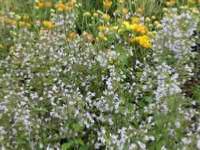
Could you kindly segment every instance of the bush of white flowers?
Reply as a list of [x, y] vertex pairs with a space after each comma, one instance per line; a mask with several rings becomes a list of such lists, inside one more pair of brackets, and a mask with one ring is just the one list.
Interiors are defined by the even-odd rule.
[[[91, 42], [83, 34], [77, 35], [68, 32], [75, 29], [74, 23], [76, 16], [73, 12], [66, 15], [52, 13], [51, 19], [55, 22], [56, 30], [41, 30], [38, 32], [32, 32], [26, 29], [21, 29], [12, 34], [14, 44], [5, 58], [0, 60], [0, 146], [1, 149], [75, 149], [95, 149], [132, 150], [139, 149], [143, 150], [148, 149], [187, 149], [199, 147], [199, 136], [200, 128], [199, 111], [197, 111], [197, 102], [191, 101], [182, 94], [182, 86], [193, 74], [193, 70], [194, 66], [191, 60], [196, 57], [195, 53], [191, 52], [191, 48], [194, 44], [193, 39], [193, 33], [197, 28], [198, 18], [188, 11], [184, 11], [180, 13], [176, 10], [171, 10], [171, 15], [165, 15], [161, 22], [162, 28], [156, 34], [152, 41], [153, 47], [145, 55], [142, 59], [136, 59], [133, 52], [137, 51], [137, 47], [129, 45], [122, 39], [119, 43], [103, 45], [103, 47], [101, 42]], [[70, 38], [66, 40], [66, 34], [69, 34]], [[116, 38], [122, 38], [119, 34]], [[196, 119], [195, 123], [192, 119]]]

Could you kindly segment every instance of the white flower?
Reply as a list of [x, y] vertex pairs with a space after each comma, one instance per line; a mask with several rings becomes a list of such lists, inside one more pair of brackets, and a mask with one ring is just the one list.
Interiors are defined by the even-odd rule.
[[197, 140], [197, 145], [196, 145], [198, 150], [200, 150], [200, 139]]

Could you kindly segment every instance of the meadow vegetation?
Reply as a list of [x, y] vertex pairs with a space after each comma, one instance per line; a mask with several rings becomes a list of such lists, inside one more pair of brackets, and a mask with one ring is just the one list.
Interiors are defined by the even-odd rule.
[[200, 150], [200, 37], [200, 0], [195, 0], [0, 0], [0, 149], [32, 150], [55, 149], [70, 150], [74, 149], [87, 150], [99, 149], [116, 150]]

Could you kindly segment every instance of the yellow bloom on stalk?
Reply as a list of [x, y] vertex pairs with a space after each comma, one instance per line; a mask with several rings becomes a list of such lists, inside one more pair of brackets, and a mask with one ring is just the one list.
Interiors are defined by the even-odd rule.
[[91, 16], [91, 13], [89, 12], [85, 12], [84, 11], [83, 16]]
[[93, 15], [94, 17], [98, 17], [98, 13], [94, 12]]
[[108, 28], [108, 27], [104, 25], [100, 25], [99, 27], [98, 25], [98, 30], [101, 32], [103, 32], [109, 29]]
[[111, 31], [116, 32], [118, 31], [118, 26], [111, 26], [110, 29]]
[[88, 42], [90, 42], [94, 41], [94, 38], [92, 34], [84, 31], [83, 34], [84, 39]]
[[132, 26], [128, 21], [124, 21], [122, 24], [125, 29], [128, 30], [132, 30]]
[[[198, 9], [196, 8], [192, 8], [191, 12], [192, 10], [192, 13], [197, 14], [199, 14], [200, 13]], [[200, 4], [200, 1], [199, 2]]]
[[163, 28], [162, 27], [162, 26], [160, 22], [158, 21], [154, 21], [154, 23], [157, 29]]
[[150, 39], [147, 35], [141, 35], [143, 36], [138, 36], [132, 39], [132, 42], [136, 42], [137, 43], [144, 48], [151, 48], [152, 46]]
[[145, 22], [150, 22], [152, 20], [148, 17], [146, 17], [145, 20]]
[[142, 34], [146, 34], [148, 31], [147, 27], [141, 24], [135, 24], [137, 23], [131, 24], [127, 21], [125, 21], [124, 20], [123, 25], [125, 28], [127, 30], [135, 32]]
[[188, 0], [188, 4], [195, 4], [197, 2], [194, 0]]
[[17, 21], [13, 19], [7, 18], [5, 18], [5, 23], [9, 25], [15, 26], [17, 23]]
[[30, 23], [23, 21], [19, 21], [19, 27], [23, 27], [21, 28], [26, 27], [24, 28], [29, 27], [32, 25]]
[[45, 1], [42, 0], [40, 0], [36, 2], [35, 5], [36, 10], [37, 9], [50, 8], [52, 7], [52, 2], [48, 1], [43, 2]]
[[168, 0], [166, 3], [167, 6], [172, 6], [176, 4], [176, 0]]
[[103, 20], [108, 21], [110, 20], [110, 16], [107, 14], [103, 14], [102, 17]]
[[156, 16], [153, 16], [151, 17], [153, 21], [154, 20], [156, 19]]
[[55, 7], [57, 11], [62, 12], [64, 11], [66, 6], [64, 6], [66, 5], [61, 2], [60, 2], [56, 4], [55, 3]]
[[131, 22], [132, 24], [139, 23], [140, 23], [140, 18], [136, 16], [135, 16], [131, 18]]
[[35, 7], [36, 9], [40, 9], [45, 8], [45, 6], [44, 2], [39, 1], [35, 3]]
[[100, 32], [99, 33], [97, 39], [98, 42], [99, 40], [102, 41], [107, 41], [108, 40], [104, 33]]
[[122, 11], [123, 14], [126, 15], [128, 14], [128, 9], [127, 8], [123, 8]]
[[144, 7], [139, 7], [141, 8], [136, 9], [136, 12], [140, 14], [144, 14]]
[[0, 21], [4, 21], [5, 17], [4, 16], [0, 16]]
[[103, 5], [106, 10], [110, 9], [110, 8], [112, 5], [112, 0], [103, 0]]
[[1, 44], [0, 43], [0, 48], [4, 48], [5, 47]]
[[44, 2], [45, 9], [46, 8], [51, 8], [52, 6], [52, 2], [48, 1]]
[[118, 3], [124, 3], [126, 1], [124, 0], [118, 0]]
[[72, 31], [73, 32], [69, 32], [67, 36], [67, 41], [72, 41], [77, 37], [77, 33]]
[[153, 32], [148, 32], [148, 36], [152, 38], [154, 38], [156, 36], [157, 32], [155, 31], [151, 31]]
[[45, 20], [45, 21], [42, 22], [43, 26], [48, 29], [51, 29], [55, 27], [55, 24], [53, 22]]
[[67, 2], [65, 9], [66, 11], [70, 11], [75, 7], [76, 1], [77, 0], [71, 0]]
[[69, 7], [74, 7], [76, 3], [76, 0], [69, 0], [67, 3], [67, 5], [71, 6]]
[[147, 27], [142, 24], [133, 24], [132, 26], [132, 30], [135, 32], [137, 32], [141, 34], [146, 34], [148, 31]]
[[64, 4], [63, 2], [59, 2], [56, 4], [55, 5], [56, 10], [60, 12], [62, 12], [67, 11], [65, 12], [71, 11], [74, 7], [76, 3], [76, 0], [72, 0], [68, 1], [68, 2]]

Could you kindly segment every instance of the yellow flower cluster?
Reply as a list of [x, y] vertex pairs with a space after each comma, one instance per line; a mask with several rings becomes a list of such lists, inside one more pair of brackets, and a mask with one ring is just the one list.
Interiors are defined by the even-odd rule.
[[18, 16], [18, 20], [17, 18], [11, 18], [4, 16], [0, 16], [0, 22], [4, 23], [11, 26], [16, 26], [24, 28], [28, 28], [31, 27], [31, 24], [29, 20], [27, 20], [29, 19], [24, 17]]
[[52, 3], [53, 2], [49, 1], [40, 0], [36, 2], [35, 5], [36, 10], [37, 9], [50, 8], [52, 7]]
[[125, 29], [126, 30], [138, 33], [142, 34], [146, 34], [148, 31], [147, 27], [140, 23], [132, 23], [134, 24], [127, 22], [129, 21], [125, 21], [124, 20], [123, 25]]
[[21, 28], [25, 27], [23, 28], [29, 27], [27, 28], [31, 27], [31, 24], [25, 21], [19, 21], [19, 27], [23, 27]]
[[109, 21], [110, 20], [110, 16], [108, 14], [104, 14], [103, 13], [102, 18], [104, 21]]
[[135, 42], [142, 46], [142, 47], [147, 48], [151, 48], [152, 46], [150, 39], [147, 35], [140, 35], [142, 36], [138, 36], [132, 39], [132, 42]]
[[97, 37], [96, 40], [99, 41], [107, 41], [108, 39], [105, 34], [106, 33], [100, 32], [99, 32]]
[[166, 5], [168, 6], [172, 6], [176, 4], [176, 0], [167, 0]]
[[98, 26], [98, 30], [101, 32], [103, 32], [107, 30], [108, 30], [108, 26], [103, 25], [99, 25], [101, 26]]
[[103, 5], [106, 10], [110, 9], [110, 8], [112, 5], [112, 0], [103, 0]]
[[5, 23], [12, 26], [16, 26], [17, 25], [17, 21], [13, 19], [5, 17], [4, 20]]
[[54, 5], [53, 4], [51, 1], [48, 1], [40, 0], [35, 3], [35, 8], [37, 9], [52, 8], [54, 6], [55, 9], [60, 12], [69, 11], [71, 11], [74, 7], [76, 3], [76, 0], [69, 0], [67, 3], [59, 2]]
[[124, 4], [125, 0], [118, 0], [117, 2], [122, 4], [123, 2]]
[[65, 10], [66, 8], [65, 4], [61, 2], [57, 3], [55, 6], [56, 10], [61, 12]]
[[77, 0], [71, 0], [66, 3], [60, 2], [56, 4], [55, 5], [56, 10], [60, 12], [62, 12], [66, 11], [66, 12], [70, 11], [75, 7], [76, 1]]
[[[150, 37], [146, 35], [149, 33], [149, 32], [147, 27], [141, 23], [139, 18], [138, 17], [134, 17], [130, 20], [132, 21], [124, 21], [122, 24], [122, 28], [118, 31], [120, 32], [126, 30], [124, 31], [129, 31], [134, 34], [131, 35], [134, 37], [129, 40], [131, 43], [136, 43], [143, 47], [144, 48], [150, 48], [152, 47]], [[134, 36], [137, 35], [136, 37]]]
[[84, 40], [87, 42], [93, 42], [94, 40], [94, 38], [92, 34], [85, 31], [83, 33]]
[[68, 33], [66, 39], [68, 41], [72, 41], [77, 37], [77, 33], [73, 31], [72, 31]]
[[188, 2], [187, 0], [188, 4], [198, 4], [199, 3], [200, 5], [200, 0], [188, 0]]
[[0, 44], [0, 49], [5, 47], [3, 45], [3, 44]]
[[51, 21], [44, 20], [42, 23], [45, 28], [49, 29], [53, 29], [55, 26], [55, 24]]

